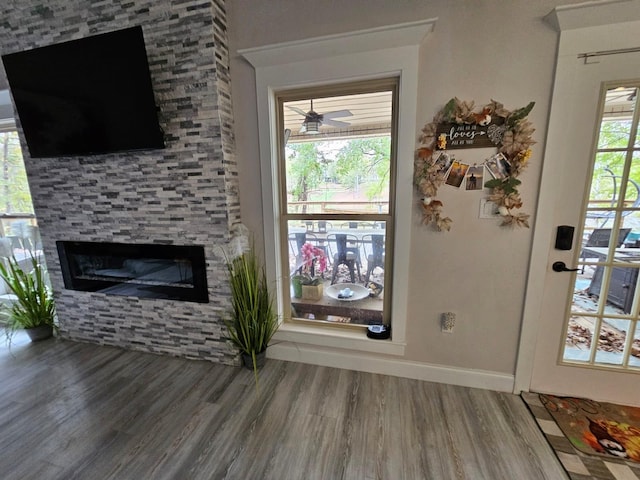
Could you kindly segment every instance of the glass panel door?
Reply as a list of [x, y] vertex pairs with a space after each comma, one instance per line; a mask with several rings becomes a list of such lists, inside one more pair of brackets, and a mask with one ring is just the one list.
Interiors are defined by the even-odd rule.
[[603, 95], [591, 182], [579, 247], [578, 272], [576, 277], [562, 358], [563, 362], [621, 369], [637, 369], [640, 364], [640, 339], [638, 335], [640, 247], [640, 146], [638, 140], [638, 117], [637, 98], [640, 84], [607, 84]]

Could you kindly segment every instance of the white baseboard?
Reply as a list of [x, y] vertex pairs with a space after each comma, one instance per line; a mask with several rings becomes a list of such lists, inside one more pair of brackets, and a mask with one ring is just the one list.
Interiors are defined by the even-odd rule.
[[512, 393], [514, 386], [514, 376], [502, 373], [445, 366], [408, 361], [371, 355], [360, 352], [344, 352], [327, 349], [320, 347], [286, 343], [271, 345], [267, 351], [268, 358], [367, 372], [421, 380]]

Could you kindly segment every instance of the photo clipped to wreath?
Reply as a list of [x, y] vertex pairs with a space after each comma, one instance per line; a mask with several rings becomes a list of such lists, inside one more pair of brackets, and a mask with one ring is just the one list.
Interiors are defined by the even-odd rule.
[[481, 165], [472, 165], [467, 172], [465, 182], [465, 187], [467, 191], [481, 190], [483, 189], [484, 167]]
[[[501, 226], [512, 226], [529, 227], [529, 214], [517, 211], [522, 207], [522, 201], [517, 188], [521, 183], [518, 177], [527, 165], [532, 153], [530, 147], [536, 143], [532, 138], [535, 129], [527, 117], [534, 106], [534, 102], [513, 111], [508, 110], [500, 103], [493, 100], [478, 111], [474, 111], [474, 102], [468, 102], [453, 98], [434, 117], [433, 121], [425, 125], [419, 137], [420, 146], [417, 150], [414, 165], [414, 182], [421, 195], [421, 205], [424, 225], [432, 224], [437, 231], [449, 231], [453, 220], [442, 213], [443, 203], [436, 198], [439, 187], [445, 184], [460, 188], [465, 181], [465, 190], [480, 190], [484, 187], [492, 190], [488, 200], [496, 205], [502, 220]], [[466, 164], [461, 156], [452, 154], [451, 150], [494, 147], [498, 150], [484, 161], [484, 166]], [[485, 166], [491, 178], [483, 184]]]

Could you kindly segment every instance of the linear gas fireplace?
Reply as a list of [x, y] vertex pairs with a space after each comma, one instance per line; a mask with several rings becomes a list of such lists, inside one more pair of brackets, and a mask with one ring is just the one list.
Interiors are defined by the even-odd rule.
[[118, 295], [208, 303], [208, 296], [204, 250], [203, 246], [186, 246], [147, 244], [128, 244], [96, 242], [57, 241], [57, 245], [65, 287], [68, 289]]

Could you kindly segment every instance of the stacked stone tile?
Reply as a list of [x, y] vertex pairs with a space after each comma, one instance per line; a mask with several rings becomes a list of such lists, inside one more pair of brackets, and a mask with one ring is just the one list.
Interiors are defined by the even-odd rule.
[[[23, 141], [24, 156], [31, 190], [55, 293], [62, 336], [68, 339], [234, 364], [236, 352], [224, 341], [224, 327], [221, 317], [230, 305], [221, 250], [230, 241], [230, 229], [240, 222], [240, 213], [232, 111], [225, 9], [223, 0], [131, 0], [127, 2], [84, 0], [23, 0], [0, 6], [0, 53], [5, 54], [138, 25], [143, 28], [160, 123], [166, 135], [166, 149], [162, 150], [79, 157], [31, 159]], [[125, 297], [65, 290], [55, 244], [57, 240], [104, 241], [130, 243], [155, 243], [205, 246], [210, 302], [206, 304]]]

